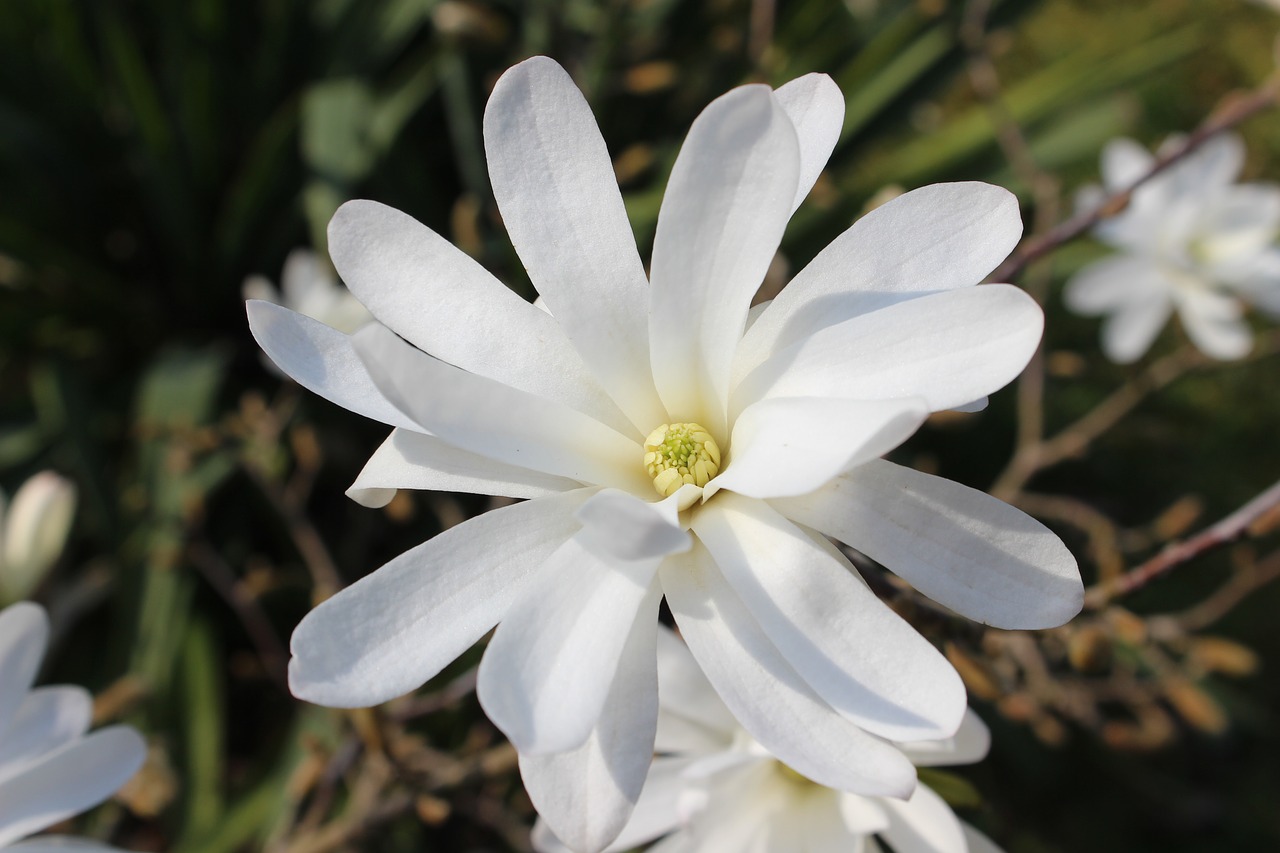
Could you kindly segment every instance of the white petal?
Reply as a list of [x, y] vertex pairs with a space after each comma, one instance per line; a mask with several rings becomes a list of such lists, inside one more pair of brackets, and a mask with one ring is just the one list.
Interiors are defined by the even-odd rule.
[[635, 562], [609, 561], [590, 551], [575, 536], [549, 557], [497, 628], [478, 669], [477, 695], [486, 713], [522, 754], [534, 755], [572, 750], [584, 744], [599, 719], [622, 651], [637, 614], [649, 611], [651, 584], [659, 558]]
[[1108, 190], [1113, 191], [1126, 189], [1148, 172], [1154, 164], [1154, 157], [1147, 149], [1132, 139], [1120, 138], [1109, 141], [1103, 149], [1101, 159], [1101, 169], [1104, 182]]
[[145, 757], [146, 745], [137, 732], [127, 726], [112, 726], [92, 733], [65, 746], [18, 776], [0, 784], [0, 848], [96, 805], [118, 789], [137, 771]]
[[785, 816], [790, 819], [791, 826], [785, 828], [792, 838], [792, 846], [783, 848], [784, 853], [853, 853], [858, 849], [858, 837], [875, 830], [853, 831], [843, 818], [841, 805], [843, 800], [854, 799], [870, 804], [870, 799], [828, 789], [813, 788], [805, 793], [796, 806]]
[[959, 821], [946, 803], [934, 792], [925, 785], [918, 785], [910, 799], [906, 801], [885, 798], [881, 802], [889, 818], [890, 827], [881, 834], [893, 846], [895, 853], [967, 853], [967, 844]]
[[59, 748], [85, 733], [90, 726], [92, 714], [92, 698], [86, 690], [73, 686], [54, 686], [35, 689], [28, 693], [11, 722], [0, 734], [0, 780], [10, 779], [50, 752]]
[[591, 376], [554, 318], [521, 299], [466, 254], [409, 216], [374, 201], [349, 201], [336, 212], [329, 226], [329, 249], [335, 265], [352, 292], [384, 324], [422, 350], [459, 368], [549, 399], [556, 400], [624, 430], [631, 426]]
[[681, 717], [697, 724], [713, 736], [718, 736], [721, 746], [727, 747], [740, 726], [716, 693], [686, 645], [669, 629], [661, 627], [657, 639], [657, 649], [660, 709], [663, 716], [671, 715]]
[[1201, 223], [1201, 235], [1195, 246], [1200, 259], [1213, 265], [1228, 264], [1241, 258], [1249, 258], [1264, 250], [1275, 240], [1280, 224], [1280, 189], [1272, 185], [1256, 184], [1230, 186], [1212, 201]]
[[[535, 498], [580, 487], [576, 481], [504, 463], [455, 447], [435, 436], [397, 428], [373, 454], [347, 492], [348, 496], [367, 506], [383, 506], [397, 489], [430, 490], [506, 496], [516, 498]], [[385, 493], [386, 500], [378, 502], [379, 493]]]
[[1065, 285], [1063, 299], [1068, 309], [1080, 315], [1093, 316], [1111, 312], [1131, 303], [1160, 298], [1173, 286], [1149, 257], [1135, 254], [1118, 253], [1105, 257], [1082, 268]]
[[1016, 196], [999, 187], [977, 182], [934, 184], [904, 194], [864, 215], [809, 263], [782, 291], [744, 337], [734, 363], [734, 376], [738, 379], [772, 355], [823, 328], [864, 313], [927, 293], [976, 285], [1002, 261], [1019, 241], [1023, 229]]
[[1130, 364], [1145, 354], [1168, 320], [1173, 310], [1173, 303], [1169, 294], [1160, 294], [1138, 301], [1127, 302], [1103, 321], [1101, 333], [1101, 347], [1103, 352], [1111, 361], [1121, 364]]
[[1239, 176], [1245, 161], [1245, 147], [1240, 137], [1233, 133], [1221, 133], [1209, 138], [1198, 149], [1171, 169], [1183, 191], [1189, 194], [1204, 195], [1232, 184]]
[[579, 543], [603, 557], [627, 561], [644, 560], [689, 550], [692, 538], [681, 525], [678, 516], [678, 492], [660, 501], [650, 503], [620, 490], [604, 489], [588, 500], [575, 515], [584, 526], [578, 536]]
[[1247, 264], [1241, 266], [1233, 271], [1233, 275], [1225, 280], [1244, 298], [1259, 310], [1273, 318], [1280, 318], [1280, 248], [1269, 248], [1256, 256]]
[[1253, 338], [1249, 326], [1241, 319], [1242, 307], [1238, 300], [1225, 294], [1207, 290], [1188, 290], [1179, 294], [1178, 304], [1179, 316], [1188, 335], [1200, 350], [1211, 357], [1222, 360], [1234, 360], [1246, 356], [1253, 347]]
[[260, 347], [279, 368], [305, 388], [346, 409], [392, 426], [414, 428], [413, 421], [386, 399], [376, 386], [352, 345], [351, 337], [306, 316], [268, 302], [253, 300], [246, 304], [250, 328]]
[[876, 833], [888, 827], [888, 818], [880, 804], [880, 799], [842, 792], [838, 804], [841, 820], [848, 832], [855, 835], [863, 835]]
[[989, 838], [974, 827], [962, 821], [961, 826], [967, 846], [967, 853], [1004, 853], [1004, 851]]
[[592, 492], [586, 489], [493, 510], [449, 529], [401, 555], [313, 609], [296, 628], [291, 641], [290, 688], [298, 698], [333, 707], [362, 707], [375, 705], [411, 691], [427, 681], [493, 627], [523, 592], [523, 580], [580, 527], [572, 514]]
[[650, 342], [654, 381], [670, 416], [679, 421], [698, 421], [720, 436], [725, 432], [724, 406], [734, 349], [743, 332], [751, 298], [760, 285], [779, 244], [796, 190], [800, 156], [795, 129], [767, 86], [753, 85], [732, 90], [709, 105], [693, 124], [673, 168], [658, 218], [651, 268]]
[[667, 558], [659, 570], [667, 601], [693, 654], [724, 702], [753, 738], [784, 763], [821, 785], [863, 793], [906, 796], [915, 784], [913, 767], [897, 749], [850, 723], [828, 706], [784, 659], [724, 579], [705, 547], [698, 542], [688, 554]]
[[365, 327], [352, 338], [377, 386], [422, 427], [450, 444], [497, 461], [585, 483], [617, 486], [633, 492], [651, 487], [642, 466], [643, 446], [588, 416], [565, 405], [459, 369], [415, 349], [377, 324]]
[[954, 669], [932, 645], [850, 574], [852, 568], [837, 561], [764, 502], [727, 494], [700, 510], [692, 526], [734, 591], [784, 658], [821, 698], [853, 722], [875, 734], [896, 740], [947, 737], [957, 731], [966, 705], [964, 686]]
[[734, 391], [732, 411], [739, 412], [752, 402], [769, 397], [829, 396], [871, 400], [923, 396], [932, 411], [954, 408], [996, 391], [1019, 374], [1040, 342], [1044, 316], [1038, 305], [1023, 292], [1011, 286], [998, 284], [941, 292], [898, 303], [820, 330], [773, 356], [750, 373]]
[[588, 104], [567, 73], [554, 60], [538, 56], [514, 66], [497, 81], [484, 114], [484, 142], [493, 189], [506, 228], [537, 290], [592, 372], [638, 429], [645, 432], [666, 419], [649, 369], [648, 284], [614, 174], [612, 163]]
[[990, 731], [977, 714], [970, 708], [966, 712], [960, 727], [953, 737], [941, 740], [900, 743], [899, 747], [917, 767], [948, 766], [970, 764], [980, 761], [987, 755], [990, 745]]
[[37, 673], [47, 645], [49, 633], [49, 622], [44, 610], [38, 605], [28, 602], [19, 602], [0, 611], [0, 734], [11, 725], [25, 700]]
[[770, 398], [747, 407], [734, 423], [731, 444], [731, 460], [725, 471], [706, 486], [704, 501], [721, 488], [758, 499], [804, 494], [817, 489], [848, 468], [891, 451], [914, 433], [928, 414], [927, 404], [921, 398], [875, 401], [806, 397], [802, 398]]
[[647, 603], [637, 612], [618, 663], [600, 718], [585, 744], [572, 751], [540, 756], [522, 755], [519, 769], [532, 802], [557, 837], [578, 853], [596, 853], [609, 846], [628, 823], [644, 788], [652, 759], [658, 709], [655, 640], [660, 592], [654, 583]]
[[1060, 625], [1078, 613], [1082, 605], [1083, 587], [1075, 559], [1054, 533], [1026, 514], [982, 492], [882, 460], [872, 460], [810, 495], [771, 502], [783, 515], [851, 545], [886, 566], [928, 596], [971, 619], [1005, 629], [1039, 629]]
[[827, 74], [811, 73], [795, 79], [776, 89], [773, 95], [794, 125], [799, 143], [799, 167], [797, 187], [791, 211], [799, 207], [819, 177], [837, 143], [843, 124], [845, 108], [844, 97], [832, 79]]
[[681, 776], [693, 761], [688, 758], [657, 758], [653, 761], [631, 819], [618, 837], [610, 846], [609, 851], [626, 851], [676, 829], [682, 822], [681, 797], [691, 784]]

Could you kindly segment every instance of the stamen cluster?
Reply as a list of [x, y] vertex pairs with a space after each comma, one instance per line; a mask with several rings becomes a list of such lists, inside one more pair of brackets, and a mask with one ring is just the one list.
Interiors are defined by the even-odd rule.
[[697, 423], [662, 424], [651, 432], [645, 441], [644, 463], [658, 493], [665, 497], [675, 493], [684, 484], [704, 486], [719, 473], [721, 462], [720, 449], [708, 431]]

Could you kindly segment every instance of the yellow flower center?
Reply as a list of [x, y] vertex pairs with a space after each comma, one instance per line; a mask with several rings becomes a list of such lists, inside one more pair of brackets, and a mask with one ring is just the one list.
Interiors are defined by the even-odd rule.
[[664, 497], [672, 495], [686, 483], [703, 487], [719, 472], [721, 461], [720, 449], [708, 431], [697, 423], [662, 424], [652, 431], [645, 441], [644, 465], [658, 493]]

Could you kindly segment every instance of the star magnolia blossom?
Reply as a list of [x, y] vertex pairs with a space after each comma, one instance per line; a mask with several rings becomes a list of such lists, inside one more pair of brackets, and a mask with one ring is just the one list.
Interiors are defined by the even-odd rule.
[[47, 645], [49, 630], [47, 617], [40, 606], [22, 601], [0, 611], [0, 847], [17, 851], [54, 851], [63, 850], [110, 851], [114, 848], [77, 838], [46, 836], [20, 840], [98, 804], [120, 788], [141, 767], [146, 751], [144, 740], [128, 726], [111, 726], [86, 735], [92, 717], [92, 698], [83, 688], [63, 685], [31, 688]]
[[[631, 820], [607, 851], [626, 851], [665, 835], [669, 837], [651, 848], [652, 853], [883, 853], [874, 837], [880, 837], [900, 853], [999, 853], [999, 848], [975, 829], [961, 822], [937, 793], [921, 784], [907, 800], [863, 796], [828, 788], [808, 780], [778, 760], [741, 728], [715, 693], [684, 645], [666, 629], [658, 630], [659, 711], [656, 750], [664, 755], [655, 759]], [[970, 710], [953, 738], [898, 745], [908, 759], [922, 767], [968, 764], [981, 760], [987, 753], [990, 737], [985, 725]], [[563, 853], [568, 850], [545, 820], [539, 820], [532, 836], [538, 853]]]
[[461, 251], [406, 215], [367, 200], [344, 204], [330, 225], [330, 250], [341, 276], [379, 321], [350, 337], [273, 304], [249, 303], [250, 325], [267, 354], [296, 381], [337, 403], [396, 427], [352, 486], [355, 498], [376, 505], [398, 488], [443, 489], [527, 498], [447, 530], [321, 604], [300, 623], [292, 638], [291, 686], [300, 698], [332, 706], [368, 706], [414, 690], [498, 623], [479, 670], [477, 693], [485, 710], [522, 753], [522, 772], [536, 802], [592, 781], [587, 806], [564, 801], [557, 827], [577, 824], [577, 847], [600, 850], [626, 822], [650, 761], [657, 715], [654, 632], [663, 595], [715, 688], [752, 736], [793, 768], [831, 788], [906, 796], [915, 784], [912, 764], [884, 740], [934, 739], [954, 733], [966, 708], [963, 685], [944, 657], [874, 595], [824, 534], [846, 541], [889, 566], [926, 594], [970, 617], [1012, 629], [1063, 623], [1081, 607], [1082, 587], [1074, 560], [1054, 534], [1027, 516], [979, 492], [879, 460], [933, 412], [976, 401], [1014, 378], [1038, 344], [1043, 316], [1031, 298], [1007, 285], [972, 287], [1008, 253], [1022, 229], [1013, 196], [983, 184], [940, 185], [908, 193], [862, 219], [819, 256], [762, 312], [748, 311], [791, 214], [815, 181], [842, 127], [843, 100], [830, 78], [813, 74], [779, 88], [743, 86], [714, 101], [694, 123], [675, 164], [660, 212], [649, 278], [638, 255], [607, 151], [585, 100], [559, 65], [540, 56], [514, 67], [498, 81], [485, 112], [484, 135], [492, 185], [509, 233], [549, 311], [521, 300]]
[[[1243, 317], [1244, 302], [1280, 318], [1280, 250], [1273, 245], [1280, 230], [1280, 187], [1263, 184], [1235, 184], [1244, 163], [1244, 147], [1237, 136], [1221, 135], [1136, 189], [1126, 210], [1096, 226], [1095, 236], [1121, 251], [1085, 267], [1068, 282], [1063, 296], [1069, 309], [1086, 316], [1107, 315], [1102, 328], [1102, 350], [1113, 362], [1132, 363], [1145, 353], [1175, 310], [1193, 343], [1208, 356], [1224, 360], [1241, 358], [1252, 349], [1252, 334]], [[1156, 159], [1132, 139], [1115, 139], [1104, 148], [1101, 165], [1105, 189], [1093, 185], [1081, 191], [1081, 207], [1096, 208], [1107, 194], [1124, 190], [1152, 169]]]

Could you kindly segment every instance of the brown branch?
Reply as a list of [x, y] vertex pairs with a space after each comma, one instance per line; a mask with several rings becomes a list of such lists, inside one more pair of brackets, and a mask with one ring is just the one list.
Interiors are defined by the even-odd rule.
[[1280, 94], [1280, 76], [1273, 76], [1257, 89], [1246, 94], [1230, 96], [1198, 127], [1180, 143], [1157, 157], [1150, 170], [1127, 187], [1106, 196], [1102, 204], [1091, 210], [1082, 211], [1044, 234], [1032, 238], [995, 270], [989, 278], [993, 281], [1010, 281], [1030, 264], [1087, 231], [1099, 222], [1124, 210], [1136, 189], [1194, 152], [1213, 136], [1232, 128], [1275, 105]]
[[1096, 609], [1117, 598], [1139, 589], [1183, 564], [1206, 552], [1248, 535], [1250, 525], [1280, 506], [1280, 483], [1279, 481], [1240, 508], [1194, 537], [1171, 545], [1151, 559], [1111, 581], [1096, 584], [1086, 592], [1085, 607]]
[[1258, 589], [1280, 579], [1280, 550], [1257, 563], [1237, 570], [1226, 583], [1207, 598], [1192, 607], [1173, 617], [1182, 630], [1189, 632], [1200, 631], [1217, 622]]

